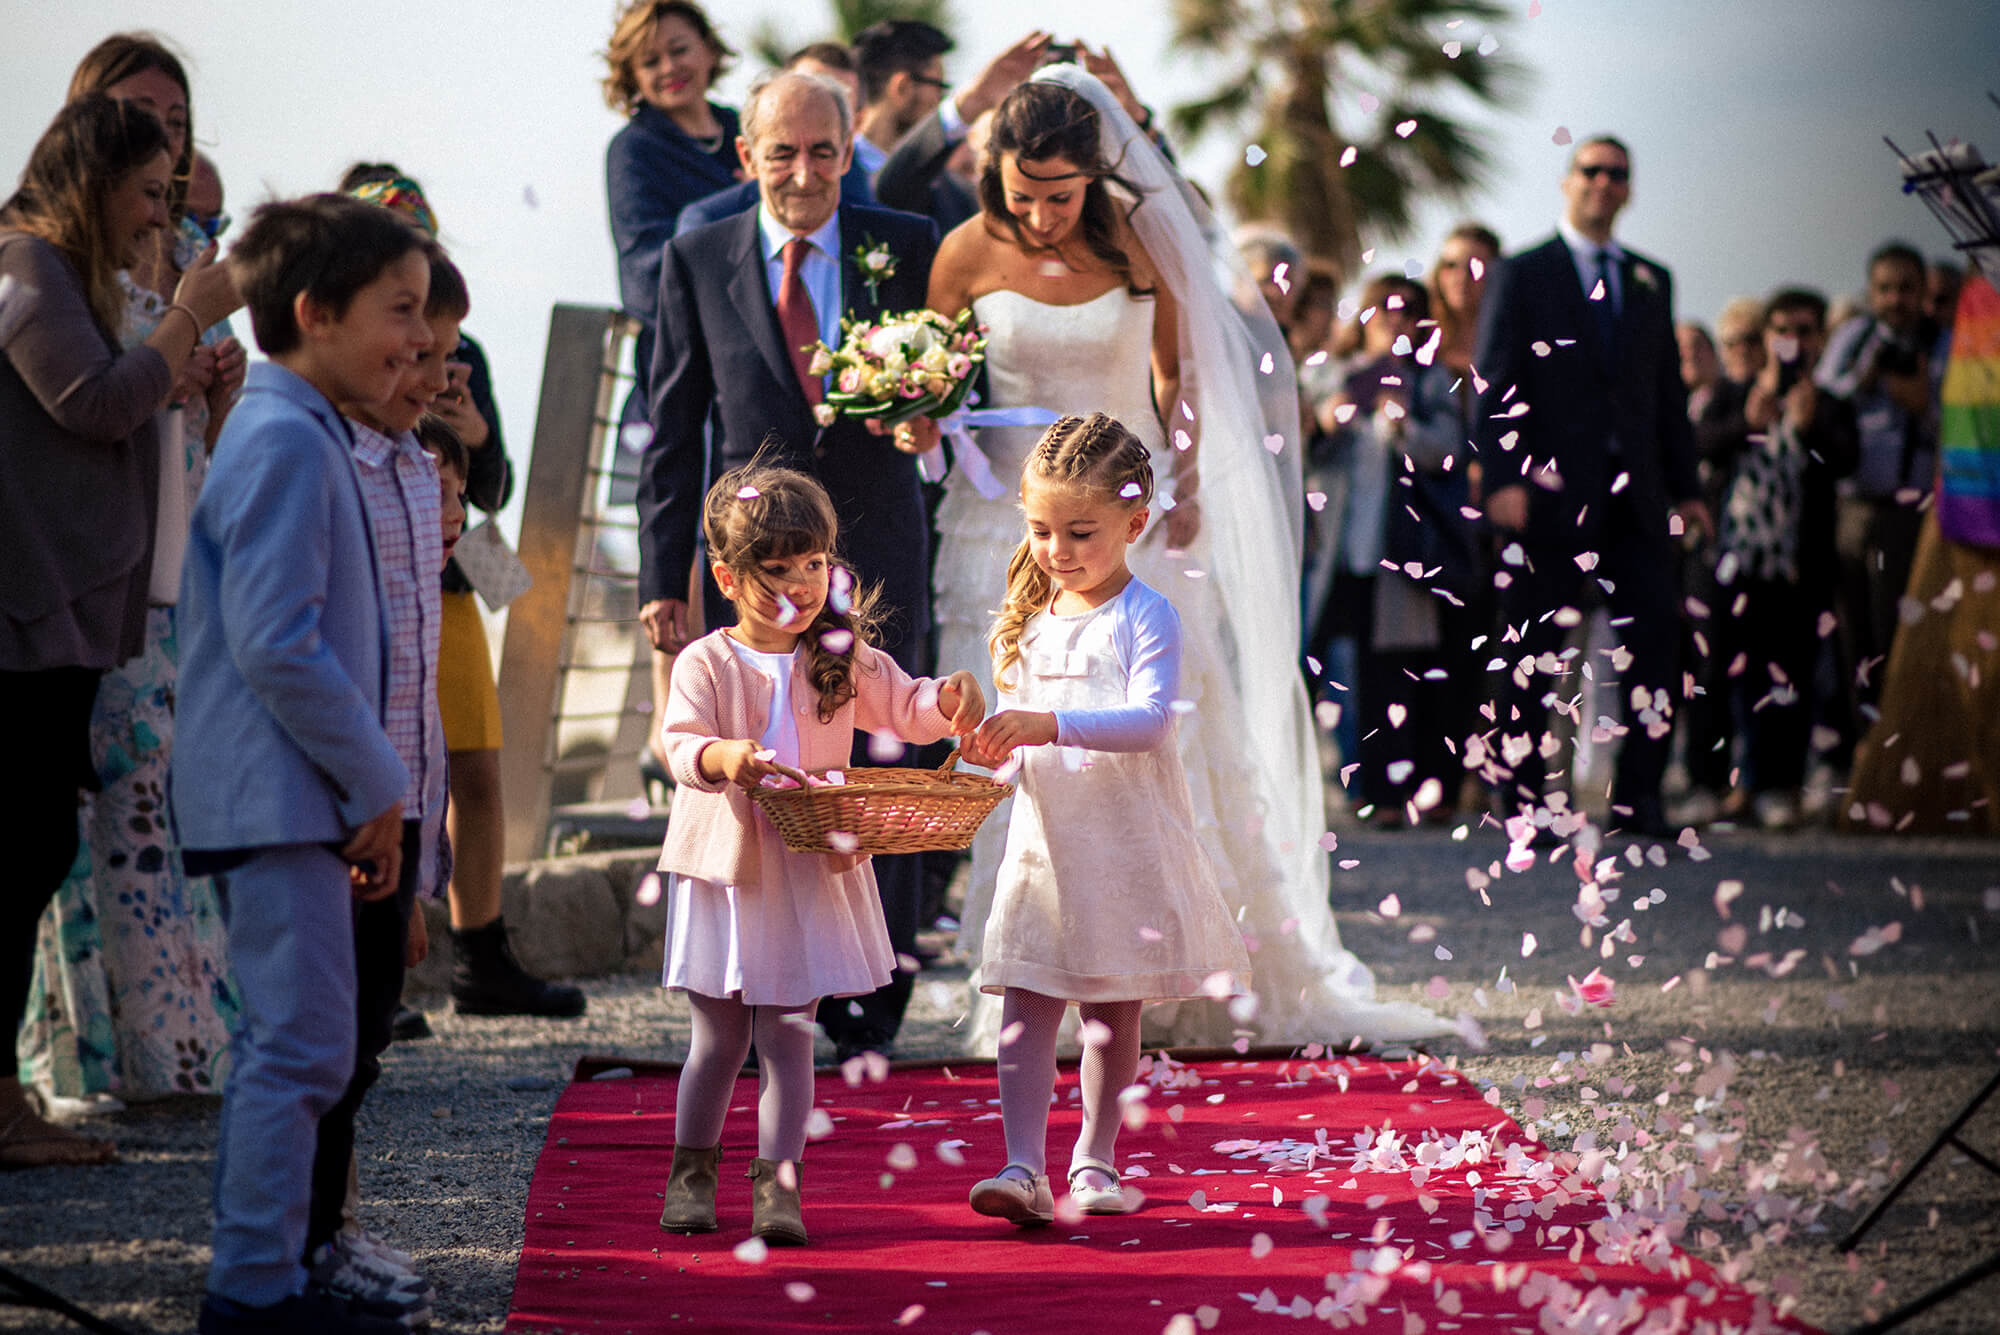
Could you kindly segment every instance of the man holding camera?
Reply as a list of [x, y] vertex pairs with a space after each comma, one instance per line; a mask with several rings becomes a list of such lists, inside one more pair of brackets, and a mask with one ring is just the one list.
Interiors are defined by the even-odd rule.
[[1825, 298], [1811, 290], [1785, 287], [1768, 299], [1762, 320], [1763, 367], [1747, 385], [1725, 380], [1718, 388], [1704, 434], [1711, 462], [1723, 479], [1709, 653], [1724, 670], [1710, 675], [1724, 693], [1717, 705], [1741, 720], [1747, 752], [1742, 784], [1758, 825], [1778, 831], [1797, 824], [1808, 755], [1819, 618], [1832, 604], [1836, 480], [1854, 471], [1859, 448], [1852, 408], [1813, 380], [1825, 343]]
[[1939, 332], [1924, 313], [1927, 269], [1921, 253], [1903, 242], [1889, 242], [1869, 257], [1868, 312], [1834, 330], [1818, 373], [1820, 386], [1852, 402], [1860, 435], [1860, 459], [1853, 475], [1840, 486], [1836, 540], [1840, 576], [1837, 609], [1855, 737], [1865, 730], [1878, 696], [1881, 673], [1898, 624], [1898, 603], [1908, 579], [1921, 520], [1921, 504], [1932, 488], [1936, 463], [1938, 392], [1944, 358], [1936, 355]]

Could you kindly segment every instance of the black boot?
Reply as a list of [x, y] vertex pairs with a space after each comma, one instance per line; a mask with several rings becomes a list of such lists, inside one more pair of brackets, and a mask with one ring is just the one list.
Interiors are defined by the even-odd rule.
[[498, 918], [484, 927], [463, 930], [454, 928], [450, 931], [455, 955], [451, 991], [457, 1013], [472, 1015], [527, 1015], [557, 1018], [574, 1018], [586, 1012], [586, 998], [576, 986], [546, 982], [527, 973], [512, 954], [503, 920]]

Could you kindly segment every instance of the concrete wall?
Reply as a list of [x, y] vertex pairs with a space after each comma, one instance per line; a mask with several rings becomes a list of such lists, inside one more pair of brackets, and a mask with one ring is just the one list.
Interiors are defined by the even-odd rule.
[[[504, 877], [502, 911], [514, 951], [526, 970], [545, 978], [564, 979], [633, 971], [658, 972], [662, 964], [665, 907], [657, 898], [649, 905], [638, 903], [639, 885], [653, 872], [657, 850], [612, 851], [510, 866]], [[408, 990], [416, 994], [446, 991], [453, 962], [446, 904], [441, 900], [422, 902], [430, 937], [430, 957], [409, 975]]]

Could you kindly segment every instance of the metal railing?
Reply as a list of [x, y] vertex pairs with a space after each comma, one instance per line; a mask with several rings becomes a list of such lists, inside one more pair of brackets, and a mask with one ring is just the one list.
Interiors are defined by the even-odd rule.
[[630, 504], [637, 460], [618, 440], [617, 414], [632, 377], [623, 369], [636, 323], [613, 308], [558, 304], [552, 311], [530, 466], [524, 494], [519, 553], [535, 582], [509, 606], [498, 681], [505, 741], [502, 759], [507, 859], [513, 861], [544, 855], [552, 816], [565, 800], [602, 802], [643, 798], [637, 764], [652, 714], [651, 649], [637, 621], [637, 520]]

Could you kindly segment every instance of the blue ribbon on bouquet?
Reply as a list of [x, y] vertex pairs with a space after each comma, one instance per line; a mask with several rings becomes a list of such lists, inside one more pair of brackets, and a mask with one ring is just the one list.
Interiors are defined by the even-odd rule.
[[[957, 467], [980, 495], [991, 501], [1010, 495], [1011, 488], [1001, 483], [994, 473], [990, 462], [974, 442], [971, 431], [976, 428], [1046, 426], [1058, 420], [1059, 414], [1040, 407], [969, 409], [962, 407], [939, 421], [940, 433], [951, 440]], [[920, 474], [925, 481], [934, 483], [943, 480], [947, 469], [941, 444], [918, 456]]]

